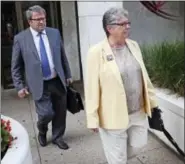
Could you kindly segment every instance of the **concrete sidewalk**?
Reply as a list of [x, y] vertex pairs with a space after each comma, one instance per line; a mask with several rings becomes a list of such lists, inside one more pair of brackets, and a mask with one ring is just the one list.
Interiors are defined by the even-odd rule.
[[[105, 158], [100, 140], [99, 135], [92, 132], [86, 128], [85, 115], [83, 111], [75, 115], [68, 113], [67, 122], [67, 126], [64, 140], [65, 139], [69, 145], [71, 149], [64, 151], [59, 149], [58, 147], [51, 144], [51, 126], [49, 127], [48, 138], [49, 143], [47, 147], [40, 147], [37, 140], [37, 132], [36, 124], [37, 116], [35, 110], [33, 101], [29, 98], [21, 100], [17, 97], [17, 94], [15, 90], [5, 90], [1, 92], [1, 112], [2, 114], [13, 118], [20, 122], [27, 130], [29, 134], [30, 140], [31, 149], [33, 158], [33, 164], [105, 164], [107, 163]], [[160, 141], [156, 137], [149, 133], [149, 138], [147, 146], [138, 154], [136, 155], [131, 154], [129, 157], [129, 164], [183, 164], [183, 161], [180, 160], [176, 154]], [[79, 91], [83, 94], [81, 85], [77, 85], [79, 89]]]

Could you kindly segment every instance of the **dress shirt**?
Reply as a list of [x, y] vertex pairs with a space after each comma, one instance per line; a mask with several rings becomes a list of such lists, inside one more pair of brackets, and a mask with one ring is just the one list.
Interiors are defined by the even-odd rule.
[[[56, 73], [53, 61], [53, 57], [51, 56], [54, 54], [52, 54], [48, 38], [46, 34], [46, 32], [44, 29], [42, 32], [42, 37], [45, 47], [48, 59], [51, 72], [51, 76], [47, 78], [47, 79], [43, 77], [44, 80], [48, 80], [52, 79], [56, 77]], [[30, 26], [30, 28], [33, 38], [38, 54], [41, 61], [40, 46], [39, 42], [40, 40], [40, 36], [39, 36], [37, 31], [36, 31], [32, 28]]]

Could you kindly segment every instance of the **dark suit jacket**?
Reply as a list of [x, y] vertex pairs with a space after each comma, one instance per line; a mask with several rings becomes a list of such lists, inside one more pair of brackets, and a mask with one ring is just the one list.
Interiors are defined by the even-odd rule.
[[[11, 68], [12, 76], [14, 84], [18, 91], [24, 87], [28, 87], [30, 92], [32, 93], [33, 99], [37, 100], [41, 98], [43, 91], [43, 78], [42, 74], [41, 63], [36, 47], [34, 43], [33, 37], [31, 33], [30, 28], [27, 29], [21, 32], [14, 37], [13, 51], [12, 54], [12, 64]], [[66, 90], [66, 80], [67, 78], [71, 78], [71, 73], [67, 59], [64, 49], [64, 47], [60, 34], [59, 30], [57, 29], [46, 27], [46, 32], [49, 42], [51, 50], [53, 56], [53, 60], [56, 72], [60, 78], [63, 84], [64, 88], [65, 92]], [[24, 77], [25, 74], [25, 79]]]

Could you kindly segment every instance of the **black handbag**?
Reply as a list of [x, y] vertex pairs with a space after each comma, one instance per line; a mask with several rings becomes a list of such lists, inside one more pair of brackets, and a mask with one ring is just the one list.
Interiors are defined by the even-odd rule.
[[150, 128], [153, 129], [160, 131], [163, 131], [162, 126], [164, 125], [163, 122], [161, 115], [162, 112], [161, 109], [157, 108], [153, 108], [152, 113], [152, 117], [150, 118], [149, 116], [148, 119]]
[[84, 108], [82, 100], [80, 93], [76, 91], [72, 85], [71, 85], [67, 87], [67, 110], [73, 114], [80, 112], [82, 110], [84, 110]]
[[161, 109], [157, 108], [154, 108], [152, 111], [152, 116], [151, 118], [149, 117], [148, 116], [149, 126], [152, 130], [153, 129], [163, 132], [164, 134], [173, 145], [179, 153], [183, 158], [184, 160], [185, 158], [185, 154], [179, 147], [173, 138], [170, 134], [165, 128], [161, 115], [162, 112]]

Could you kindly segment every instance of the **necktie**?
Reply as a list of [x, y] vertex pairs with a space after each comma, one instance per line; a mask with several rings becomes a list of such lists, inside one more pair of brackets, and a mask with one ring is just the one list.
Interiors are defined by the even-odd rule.
[[49, 62], [46, 51], [44, 43], [42, 37], [42, 33], [39, 33], [40, 40], [39, 41], [40, 48], [41, 62], [42, 67], [43, 77], [46, 78], [50, 76], [51, 74], [50, 65], [49, 67]]

